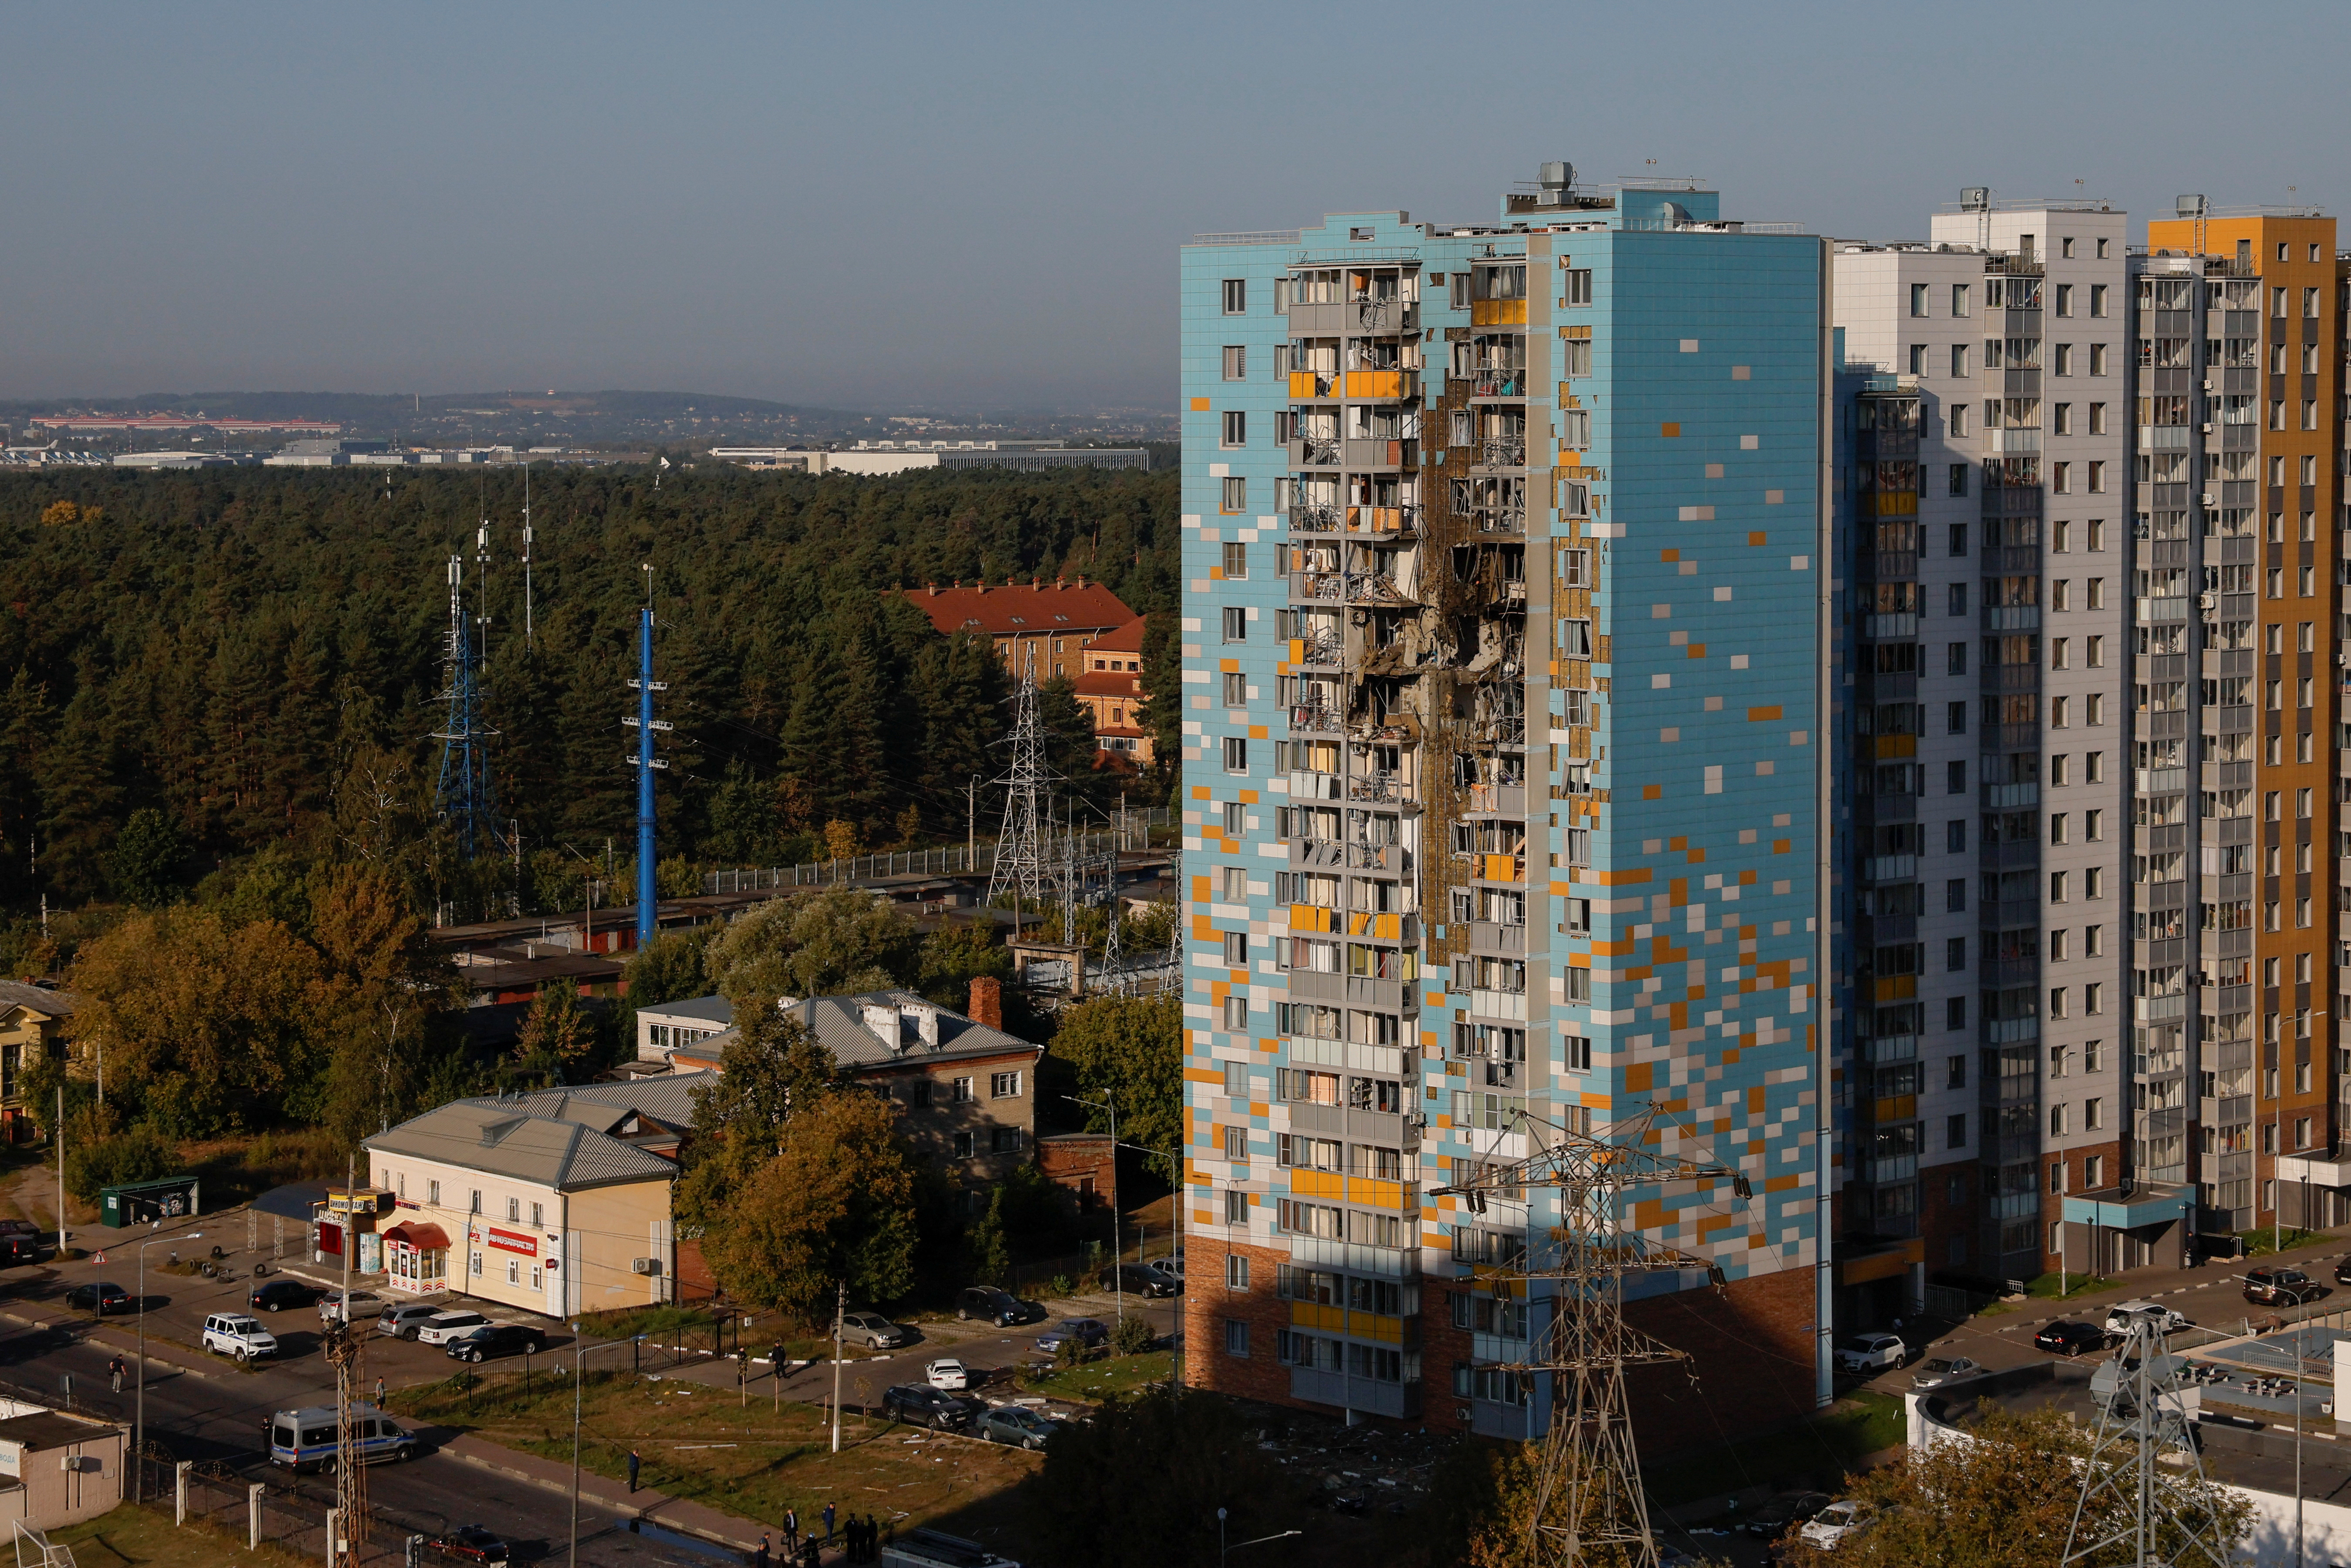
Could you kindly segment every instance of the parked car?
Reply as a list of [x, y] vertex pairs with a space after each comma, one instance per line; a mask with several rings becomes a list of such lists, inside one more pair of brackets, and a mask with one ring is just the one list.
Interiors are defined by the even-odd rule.
[[2068, 1356], [2104, 1347], [2107, 1334], [2092, 1324], [2076, 1322], [2058, 1322], [2047, 1325], [2035, 1335], [2034, 1343], [2037, 1348]]
[[1019, 1406], [999, 1406], [987, 1409], [976, 1423], [976, 1435], [987, 1440], [1033, 1449], [1041, 1449], [1061, 1425], [1027, 1407]]
[[1081, 1345], [1091, 1348], [1107, 1344], [1110, 1332], [1099, 1320], [1089, 1318], [1071, 1318], [1054, 1325], [1037, 1338], [1035, 1344], [1039, 1351], [1050, 1355], [1059, 1355], [1065, 1341], [1074, 1337]]
[[492, 1532], [479, 1526], [468, 1525], [426, 1542], [424, 1547], [443, 1559], [487, 1563], [504, 1563], [509, 1560], [510, 1549], [508, 1543]]
[[1003, 1326], [1011, 1326], [1029, 1321], [1029, 1306], [998, 1287], [969, 1287], [959, 1293], [956, 1304], [956, 1315], [959, 1321], [986, 1321]]
[[972, 1402], [925, 1384], [894, 1385], [883, 1391], [883, 1410], [889, 1418], [946, 1431], [966, 1425], [973, 1416]]
[[280, 1347], [276, 1338], [255, 1319], [244, 1313], [214, 1313], [206, 1318], [202, 1333], [202, 1347], [206, 1351], [229, 1355], [240, 1363], [277, 1354]]
[[1918, 1389], [1938, 1387], [1982, 1374], [1986, 1369], [1979, 1363], [1969, 1357], [1960, 1356], [1952, 1358], [1937, 1358], [1927, 1361], [1913, 1377], [1912, 1387]]
[[935, 1389], [962, 1391], [969, 1386], [970, 1375], [963, 1362], [954, 1358], [941, 1358], [928, 1363], [924, 1369], [925, 1381]]
[[1105, 1269], [1100, 1277], [1101, 1289], [1109, 1291], [1119, 1289], [1148, 1298], [1171, 1297], [1182, 1290], [1181, 1281], [1175, 1276], [1155, 1264], [1138, 1263], [1122, 1263], [1113, 1270]]
[[311, 1304], [323, 1293], [309, 1284], [292, 1279], [277, 1279], [255, 1286], [247, 1296], [250, 1310], [273, 1312]]
[[1865, 1333], [1851, 1336], [1839, 1343], [1834, 1351], [1835, 1364], [1839, 1371], [1869, 1374], [1899, 1368], [1908, 1358], [1907, 1345], [1898, 1336], [1888, 1333]]
[[[380, 1314], [387, 1308], [383, 1299], [372, 1291], [354, 1289], [350, 1293], [349, 1312], [362, 1320]], [[347, 1310], [343, 1303], [343, 1292], [339, 1290], [329, 1290], [319, 1298], [318, 1308], [322, 1324], [330, 1323], [345, 1316]]]
[[[332, 1472], [342, 1455], [340, 1412], [332, 1406], [311, 1406], [273, 1414], [269, 1426], [271, 1464], [299, 1471], [313, 1470]], [[352, 1432], [360, 1463], [403, 1462], [414, 1457], [417, 1448], [414, 1437], [372, 1406], [362, 1403], [351, 1406]]]
[[380, 1334], [401, 1339], [414, 1340], [422, 1324], [445, 1310], [435, 1304], [409, 1302], [386, 1305], [379, 1318], [377, 1331]]
[[131, 1309], [132, 1299], [122, 1287], [109, 1281], [74, 1287], [65, 1297], [68, 1309], [94, 1311], [100, 1317]]
[[492, 1357], [522, 1354], [536, 1354], [544, 1349], [545, 1336], [538, 1328], [521, 1324], [492, 1322], [460, 1332], [445, 1341], [445, 1352], [450, 1357], [477, 1364]]
[[1833, 1500], [1828, 1494], [1818, 1492], [1785, 1492], [1768, 1500], [1748, 1517], [1741, 1527], [1750, 1536], [1766, 1540], [1776, 1540], [1792, 1525], [1811, 1520]]
[[38, 1261], [47, 1254], [47, 1247], [38, 1237], [21, 1234], [0, 1234], [0, 1266], [10, 1266]]
[[907, 1336], [905, 1329], [880, 1314], [869, 1312], [852, 1312], [842, 1315], [843, 1338], [848, 1341], [863, 1343], [872, 1348], [895, 1348], [906, 1343]]
[[462, 1333], [488, 1323], [489, 1320], [481, 1312], [459, 1310], [437, 1312], [418, 1324], [413, 1337], [420, 1344], [443, 1345]]
[[1801, 1539], [1807, 1544], [1823, 1551], [1834, 1551], [1846, 1538], [1865, 1530], [1875, 1518], [1871, 1505], [1858, 1500], [1844, 1500], [1830, 1503], [1802, 1527]]
[[[2351, 1284], [2351, 1253], [2347, 1255], [2335, 1265], [2335, 1279], [2338, 1284]], [[8, 1245], [11, 1239], [0, 1238], [0, 1249], [4, 1249]]]
[[2120, 1335], [2129, 1333], [2134, 1326], [2142, 1320], [2152, 1321], [2159, 1333], [2169, 1333], [2190, 1326], [2188, 1319], [2176, 1310], [2150, 1301], [2134, 1300], [2117, 1303], [2110, 1308], [2105, 1320], [2105, 1328], [2109, 1333]]
[[2326, 1293], [2326, 1288], [2297, 1269], [2264, 1266], [2252, 1270], [2245, 1276], [2244, 1296], [2250, 1301], [2263, 1304], [2296, 1304], [2317, 1299]]

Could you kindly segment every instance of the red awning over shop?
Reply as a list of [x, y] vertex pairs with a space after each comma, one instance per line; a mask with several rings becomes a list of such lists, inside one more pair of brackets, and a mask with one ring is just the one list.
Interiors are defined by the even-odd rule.
[[444, 1231], [437, 1225], [426, 1222], [402, 1221], [382, 1232], [386, 1242], [398, 1241], [413, 1249], [427, 1251], [449, 1249], [451, 1243]]

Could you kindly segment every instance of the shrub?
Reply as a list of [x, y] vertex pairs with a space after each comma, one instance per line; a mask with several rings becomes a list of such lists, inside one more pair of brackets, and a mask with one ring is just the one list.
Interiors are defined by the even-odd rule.
[[1112, 1338], [1113, 1348], [1121, 1355], [1134, 1355], [1148, 1353], [1157, 1343], [1155, 1332], [1148, 1320], [1138, 1314], [1122, 1320], [1116, 1326]]
[[68, 1151], [66, 1160], [67, 1186], [76, 1197], [93, 1202], [104, 1187], [152, 1179], [173, 1174], [179, 1162], [176, 1150], [151, 1127], [142, 1124], [127, 1131]]

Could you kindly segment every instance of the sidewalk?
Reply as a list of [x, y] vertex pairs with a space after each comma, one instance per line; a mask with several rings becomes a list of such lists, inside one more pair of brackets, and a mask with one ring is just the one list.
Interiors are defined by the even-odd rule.
[[[745, 1520], [691, 1500], [675, 1499], [646, 1486], [631, 1494], [624, 1484], [584, 1469], [579, 1473], [581, 1502], [628, 1517], [643, 1519], [677, 1531], [747, 1552], [754, 1550], [763, 1530], [773, 1540], [780, 1531], [780, 1525]], [[443, 1441], [438, 1449], [464, 1462], [569, 1496], [573, 1483], [570, 1465], [513, 1450], [471, 1435], [460, 1435]]]

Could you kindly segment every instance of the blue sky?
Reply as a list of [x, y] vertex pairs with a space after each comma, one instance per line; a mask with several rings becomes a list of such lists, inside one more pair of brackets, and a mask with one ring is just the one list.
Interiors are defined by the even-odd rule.
[[1474, 221], [1544, 158], [1568, 158], [1585, 177], [1694, 172], [1719, 185], [1726, 214], [1873, 239], [1915, 236], [1962, 184], [1991, 183], [2001, 197], [2095, 195], [2147, 217], [2193, 190], [2221, 204], [2341, 203], [2351, 120], [2342, 109], [2351, 5], [1520, 4], [1468, 5], [13, 5], [0, 55], [0, 397], [297, 388], [373, 392], [628, 387], [717, 392], [872, 409], [1174, 405], [1175, 247], [1194, 231], [1285, 227], [1353, 207]]

